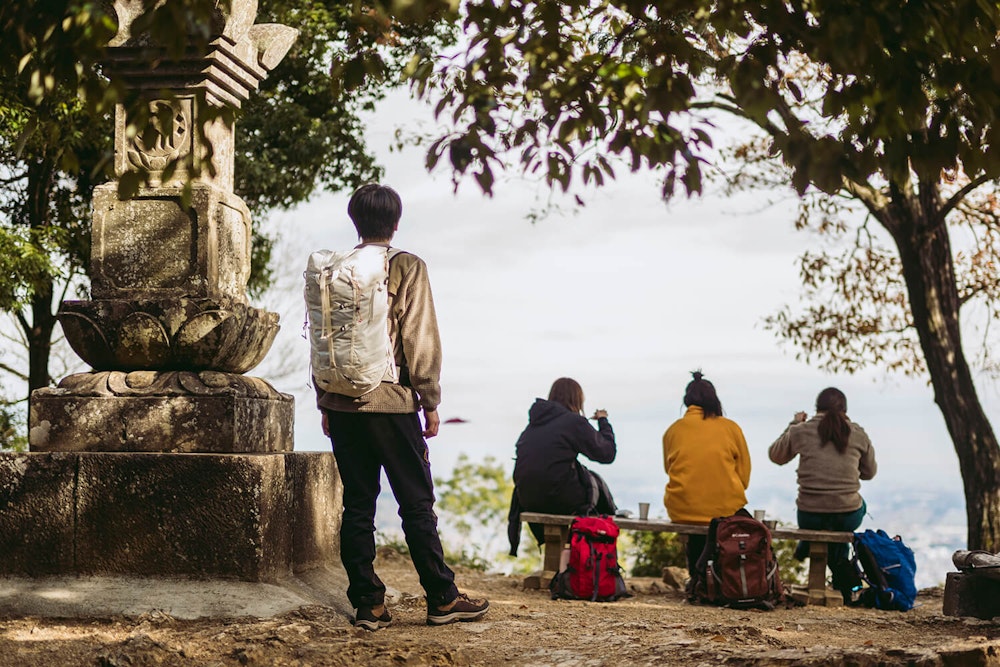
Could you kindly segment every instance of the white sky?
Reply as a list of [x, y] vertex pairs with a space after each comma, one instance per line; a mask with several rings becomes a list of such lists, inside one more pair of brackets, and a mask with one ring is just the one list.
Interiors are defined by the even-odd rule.
[[[369, 142], [386, 168], [385, 183], [400, 191], [405, 211], [394, 244], [422, 256], [429, 266], [444, 348], [442, 419], [461, 416], [469, 423], [445, 426], [430, 444], [435, 476], [447, 475], [460, 452], [477, 461], [488, 454], [509, 464], [530, 405], [558, 376], [574, 376], [585, 387], [587, 412], [607, 408], [618, 438], [619, 456], [614, 464], [591, 466], [607, 479], [621, 506], [647, 500], [662, 513], [663, 472], [660, 439], [667, 426], [682, 413], [681, 398], [691, 370], [701, 369], [716, 386], [727, 415], [743, 427], [754, 463], [749, 500], [791, 520], [795, 507], [771, 508], [770, 498], [795, 496], [794, 463], [781, 469], [767, 461], [766, 450], [796, 410], [812, 411], [816, 393], [834, 384], [847, 393], [850, 416], [867, 430], [876, 448], [880, 472], [861, 492], [891, 494], [894, 488], [916, 485], [960, 491], [961, 486], [956, 457], [927, 383], [873, 371], [859, 376], [829, 376], [794, 360], [794, 351], [762, 328], [763, 317], [799, 297], [796, 256], [816, 238], [793, 229], [791, 204], [767, 208], [753, 198], [660, 202], [656, 180], [650, 175], [622, 175], [611, 187], [584, 193], [588, 206], [566, 215], [554, 215], [533, 224], [526, 219], [542, 189], [519, 178], [501, 182], [493, 199], [482, 196], [470, 180], [454, 196], [449, 172], [425, 172], [423, 148], [389, 152], [397, 127], [428, 114], [400, 94], [383, 103], [370, 118]], [[291, 263], [279, 269], [279, 282], [287, 286], [272, 295], [268, 307], [281, 313], [283, 330], [271, 354], [298, 360], [301, 370], [274, 384], [297, 396], [296, 449], [328, 450], [306, 381], [308, 345], [302, 337], [301, 272], [311, 249], [352, 247], [357, 238], [345, 211], [350, 193], [323, 194], [295, 211], [274, 214], [265, 224], [282, 235], [282, 249]], [[996, 387], [988, 384], [983, 397], [992, 414], [996, 414]], [[268, 377], [268, 361], [252, 374]]]

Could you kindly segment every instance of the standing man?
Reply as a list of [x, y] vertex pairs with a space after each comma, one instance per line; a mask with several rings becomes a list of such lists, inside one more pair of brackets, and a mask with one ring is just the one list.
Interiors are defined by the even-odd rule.
[[[428, 626], [480, 619], [489, 610], [488, 600], [471, 599], [456, 588], [452, 571], [445, 562], [434, 510], [434, 494], [426, 440], [439, 432], [441, 345], [426, 264], [413, 254], [399, 252], [390, 259], [388, 278], [389, 306], [389, 330], [400, 382], [382, 382], [375, 390], [356, 398], [317, 389], [317, 404], [322, 413], [324, 433], [330, 437], [343, 484], [343, 515], [341, 533], [341, 558], [349, 579], [348, 597], [356, 610], [354, 625], [372, 631], [389, 625], [392, 619], [384, 603], [385, 586], [374, 571], [375, 547], [374, 520], [383, 467], [398, 504], [405, 539], [426, 596]], [[355, 191], [347, 210], [363, 245], [390, 246], [403, 210], [400, 197], [391, 187], [371, 183]], [[418, 416], [423, 411], [423, 427]]]

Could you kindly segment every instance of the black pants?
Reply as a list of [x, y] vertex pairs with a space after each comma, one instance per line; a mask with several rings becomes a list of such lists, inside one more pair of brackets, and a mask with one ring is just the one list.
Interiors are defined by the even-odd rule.
[[686, 553], [687, 564], [689, 576], [692, 576], [696, 570], [698, 561], [707, 543], [707, 535], [701, 535], [693, 534], [687, 536]]
[[380, 487], [380, 477], [383, 467], [398, 504], [405, 539], [430, 607], [446, 604], [458, 595], [453, 573], [445, 562], [437, 526], [437, 518], [433, 510], [434, 494], [427, 447], [417, 414], [350, 413], [326, 411], [333, 449], [344, 488], [343, 499], [344, 508], [341, 532], [341, 558], [349, 579], [348, 598], [355, 607], [376, 606], [384, 602], [385, 586], [376, 574], [373, 565], [375, 557], [374, 520]]

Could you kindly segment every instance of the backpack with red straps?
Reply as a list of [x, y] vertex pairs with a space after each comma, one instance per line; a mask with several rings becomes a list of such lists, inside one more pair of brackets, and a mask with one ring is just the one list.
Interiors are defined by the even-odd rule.
[[612, 518], [605, 516], [575, 517], [570, 526], [569, 535], [569, 554], [567, 567], [553, 578], [550, 584], [551, 598], [582, 599], [596, 601], [611, 601], [630, 596], [627, 592], [618, 562], [616, 545], [619, 529]]
[[766, 525], [755, 519], [745, 510], [740, 509], [735, 515], [713, 519], [710, 524], [706, 544], [689, 583], [690, 598], [705, 602], [738, 608], [772, 609], [785, 599], [780, 579], [777, 560], [773, 551], [770, 532]]

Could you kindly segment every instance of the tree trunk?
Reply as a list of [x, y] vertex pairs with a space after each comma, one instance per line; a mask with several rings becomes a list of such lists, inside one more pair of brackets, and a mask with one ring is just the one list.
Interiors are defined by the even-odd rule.
[[969, 549], [983, 549], [993, 552], [1000, 552], [1000, 445], [980, 402], [961, 342], [959, 319], [959, 300], [947, 226], [927, 204], [931, 198], [925, 192], [919, 203], [914, 199], [901, 201], [902, 193], [895, 193], [892, 209], [884, 223], [894, 237], [901, 261], [915, 328], [918, 334], [938, 405], [958, 456], [965, 492]]
[[[49, 368], [52, 334], [57, 320], [53, 311], [53, 281], [51, 277], [48, 277], [34, 285], [30, 308], [31, 320], [25, 327], [25, 333], [28, 344], [29, 372], [28, 390], [29, 394], [36, 389], [49, 386], [51, 382]], [[27, 167], [27, 195], [25, 205], [25, 211], [28, 224], [33, 230], [45, 228], [51, 224], [52, 192], [56, 170], [54, 160], [43, 158]]]
[[50, 279], [46, 284], [37, 286], [31, 300], [31, 311], [32, 317], [30, 329], [26, 332], [28, 343], [29, 375], [28, 384], [29, 398], [31, 392], [36, 389], [49, 386], [52, 381], [49, 370], [52, 335], [57, 321], [52, 309], [53, 287]]

